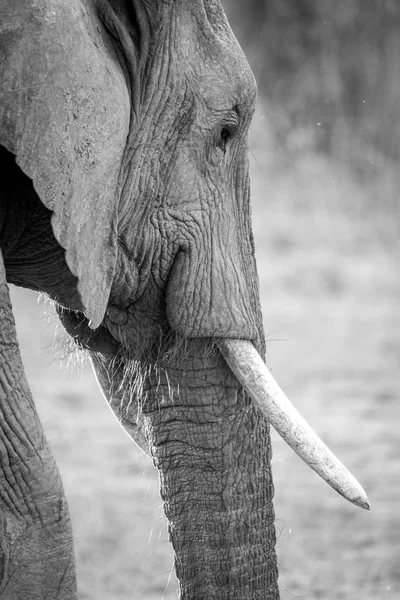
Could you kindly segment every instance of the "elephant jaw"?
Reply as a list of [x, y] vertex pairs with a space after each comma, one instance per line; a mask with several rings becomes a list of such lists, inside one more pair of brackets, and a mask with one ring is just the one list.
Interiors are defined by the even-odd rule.
[[366, 493], [358, 482], [338, 459], [332, 453], [308, 424], [289, 400], [276, 382], [251, 342], [243, 340], [231, 339], [221, 339], [216, 343], [231, 370], [261, 412], [286, 442], [299, 456], [308, 465], [325, 481], [342, 496], [359, 507], [369, 510], [370, 506]]

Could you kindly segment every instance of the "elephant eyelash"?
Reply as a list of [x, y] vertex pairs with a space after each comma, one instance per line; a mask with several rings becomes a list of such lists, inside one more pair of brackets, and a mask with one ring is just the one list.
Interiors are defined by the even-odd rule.
[[226, 150], [229, 142], [233, 136], [239, 125], [239, 112], [237, 107], [235, 107], [229, 114], [224, 124], [221, 128], [219, 134], [219, 138], [217, 142], [217, 145], [224, 153]]
[[218, 147], [224, 152], [226, 152], [227, 146], [232, 136], [232, 134], [230, 130], [225, 127], [223, 127], [220, 132], [219, 139], [217, 143], [217, 147]]

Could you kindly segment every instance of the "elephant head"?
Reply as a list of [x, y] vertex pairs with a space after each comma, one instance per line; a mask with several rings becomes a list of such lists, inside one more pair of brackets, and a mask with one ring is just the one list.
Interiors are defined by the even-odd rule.
[[42, 291], [54, 299], [64, 327], [89, 352], [99, 384], [121, 423], [143, 449], [151, 454], [160, 474], [160, 484], [183, 598], [232, 599], [278, 598], [268, 419], [306, 461], [333, 486], [356, 503], [366, 506], [367, 500], [357, 484], [299, 416], [270, 377], [260, 357], [265, 350], [250, 218], [247, 134], [255, 104], [256, 88], [252, 73], [217, 0], [41, 0], [0, 2], [1, 98], [0, 112], [1, 158], [7, 174], [0, 212], [1, 246], [7, 281]]

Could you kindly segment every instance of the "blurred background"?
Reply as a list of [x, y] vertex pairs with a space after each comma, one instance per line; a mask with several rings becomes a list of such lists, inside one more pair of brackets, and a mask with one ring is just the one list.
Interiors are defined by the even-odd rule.
[[[400, 596], [400, 315], [399, 239], [400, 229], [400, 4], [395, 0], [224, 0], [230, 22], [251, 63], [259, 85], [259, 101], [251, 132], [253, 215], [268, 354], [267, 363], [293, 402], [365, 487], [373, 507], [370, 514], [349, 504], [323, 483], [273, 434], [278, 550], [282, 599], [333, 600], [397, 600]], [[103, 401], [88, 366], [63, 358], [63, 337], [50, 306], [38, 301], [34, 293], [13, 288], [13, 299], [21, 347], [27, 373], [44, 425], [61, 470], [73, 520], [81, 598], [86, 600], [177, 599], [173, 560], [158, 491], [158, 475], [150, 463], [122, 431]]]

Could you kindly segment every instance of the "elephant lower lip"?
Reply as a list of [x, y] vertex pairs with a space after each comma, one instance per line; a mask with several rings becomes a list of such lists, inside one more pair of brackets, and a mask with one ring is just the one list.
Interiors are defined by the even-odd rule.
[[149, 367], [178, 368], [190, 353], [196, 354], [196, 350], [201, 348], [200, 353], [208, 356], [215, 347], [214, 338], [191, 338], [183, 336], [171, 329], [166, 319], [161, 324], [155, 321], [146, 323], [145, 332], [143, 334], [143, 325], [140, 318], [133, 317], [129, 312], [110, 304], [103, 324], [96, 329], [92, 329], [88, 320], [83, 313], [70, 310], [58, 306], [57, 311], [64, 328], [78, 346], [91, 352], [105, 355], [110, 358], [116, 357], [117, 353], [124, 362], [138, 361]]
[[366, 493], [358, 482], [337, 458], [331, 452], [298, 412], [285, 395], [276, 382], [252, 344], [248, 341], [223, 339], [217, 342], [218, 347], [235, 376], [267, 419], [293, 450], [325, 481], [341, 495], [354, 504], [368, 510], [370, 506]]
[[103, 325], [94, 330], [90, 328], [88, 320], [83, 313], [68, 310], [61, 307], [56, 307], [61, 321], [66, 331], [81, 348], [85, 349], [112, 357], [116, 355], [120, 344]]
[[109, 305], [107, 309], [106, 313], [109, 319], [114, 323], [118, 325], [124, 325], [128, 322], [129, 314], [128, 316], [128, 311], [126, 310], [121, 309], [113, 305]]

